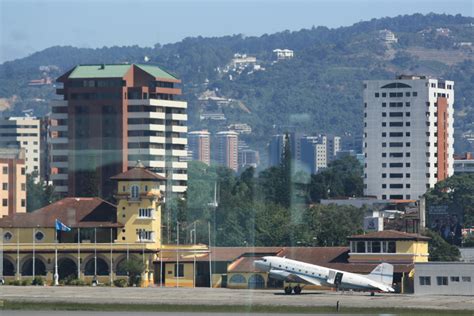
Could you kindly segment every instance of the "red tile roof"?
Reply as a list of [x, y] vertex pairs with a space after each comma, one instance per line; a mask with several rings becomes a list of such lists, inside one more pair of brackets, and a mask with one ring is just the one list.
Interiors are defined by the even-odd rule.
[[312, 264], [321, 265], [325, 263], [334, 262], [347, 262], [348, 257], [349, 249], [348, 247], [285, 247], [278, 255], [278, 256], [296, 260], [301, 261]]
[[130, 181], [135, 180], [158, 181], [163, 181], [167, 179], [149, 170], [142, 167], [135, 167], [127, 171], [111, 177], [112, 180]]
[[106, 201], [96, 197], [92, 198], [80, 198], [68, 197], [30, 213], [18, 213], [14, 215], [0, 218], [0, 227], [16, 227], [21, 228], [36, 227], [51, 228], [55, 227], [55, 220], [58, 219], [66, 225], [70, 227], [119, 227], [124, 226], [116, 221], [116, 206]]
[[357, 235], [353, 235], [347, 238], [350, 240], [404, 240], [408, 240], [427, 241], [431, 238], [418, 234], [414, 234], [408, 233], [392, 230], [381, 231], [372, 233]]

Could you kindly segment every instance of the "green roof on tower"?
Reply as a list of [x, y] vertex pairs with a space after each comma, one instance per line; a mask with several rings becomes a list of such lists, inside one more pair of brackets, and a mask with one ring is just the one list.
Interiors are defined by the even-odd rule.
[[92, 65], [79, 65], [74, 68], [67, 77], [69, 79], [77, 79], [100, 78], [123, 78], [133, 65], [134, 66], [144, 71], [154, 77], [163, 79], [172, 80], [179, 80], [179, 79], [157, 66], [150, 65], [134, 64], [94, 64]]

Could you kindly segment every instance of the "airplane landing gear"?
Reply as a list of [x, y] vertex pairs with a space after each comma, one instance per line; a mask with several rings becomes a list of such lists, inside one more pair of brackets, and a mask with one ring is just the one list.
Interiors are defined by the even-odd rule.
[[295, 286], [293, 290], [296, 295], [300, 294], [302, 290], [303, 289], [299, 286]]
[[291, 294], [293, 289], [289, 286], [285, 287], [284, 290], [285, 294], [289, 295], [290, 294]]
[[375, 296], [375, 292], [371, 292], [370, 295], [371, 296]]

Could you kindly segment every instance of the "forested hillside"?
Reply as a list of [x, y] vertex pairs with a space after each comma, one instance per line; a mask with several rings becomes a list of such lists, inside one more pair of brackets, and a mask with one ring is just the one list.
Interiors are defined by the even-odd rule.
[[[208, 127], [211, 131], [224, 128], [230, 123], [247, 123], [253, 128], [253, 134], [244, 137], [250, 145], [262, 147], [267, 141], [270, 133], [283, 131], [293, 126], [306, 133], [330, 132], [360, 134], [362, 129], [362, 119], [361, 80], [391, 78], [398, 74], [405, 73], [430, 75], [455, 80], [456, 110], [455, 127], [457, 132], [456, 145], [458, 150], [468, 148], [459, 135], [474, 128], [474, 47], [466, 44], [474, 39], [474, 19], [469, 17], [431, 14], [427, 15], [416, 14], [391, 18], [375, 19], [336, 29], [318, 27], [292, 32], [288, 31], [257, 37], [246, 37], [239, 35], [211, 38], [187, 38], [180, 42], [163, 46], [156, 44], [153, 48], [129, 47], [115, 47], [95, 49], [82, 49], [71, 47], [52, 47], [27, 57], [0, 65], [0, 108], [5, 115], [20, 114], [22, 110], [32, 109], [37, 116], [48, 113], [48, 100], [54, 98], [54, 84], [32, 86], [28, 84], [32, 79], [55, 78], [76, 64], [93, 63], [143, 63], [146, 55], [149, 63], [158, 65], [177, 75], [183, 80], [184, 99], [189, 101], [190, 129]], [[256, 57], [260, 69], [245, 69], [241, 71], [225, 70], [236, 52]], [[199, 115], [205, 112], [223, 112], [228, 120], [220, 125], [200, 120]], [[204, 91], [213, 91], [216, 96], [232, 100], [223, 105], [198, 100]], [[272, 51], [277, 48], [286, 48], [294, 50], [295, 57], [289, 60], [276, 61]], [[387, 45], [379, 35], [382, 29], [393, 31], [399, 42]]]

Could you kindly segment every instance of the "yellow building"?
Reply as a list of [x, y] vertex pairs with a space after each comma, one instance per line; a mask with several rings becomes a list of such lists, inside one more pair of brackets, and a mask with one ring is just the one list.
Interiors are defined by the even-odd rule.
[[427, 262], [429, 257], [428, 246], [429, 237], [397, 231], [389, 230], [359, 235], [354, 235], [348, 238], [350, 242], [350, 253], [349, 262], [354, 263], [388, 262], [394, 264], [399, 263], [412, 264], [416, 262]]
[[[65, 198], [31, 213], [15, 214], [0, 219], [0, 232], [3, 242], [0, 252], [3, 256], [3, 268], [0, 274], [7, 282], [13, 280], [30, 280], [36, 276], [42, 276], [49, 282], [53, 282], [56, 266], [60, 282], [69, 279], [79, 279], [89, 283], [96, 279], [99, 283], [108, 283], [120, 278], [128, 278], [123, 268], [124, 263], [134, 258], [143, 262], [145, 269], [141, 277], [143, 287], [162, 281], [164, 285], [173, 285], [172, 277], [163, 278], [165, 269], [160, 259], [169, 257], [194, 255], [199, 256], [208, 251], [206, 245], [163, 245], [161, 239], [161, 207], [163, 200], [159, 187], [165, 179], [139, 165], [139, 166], [111, 178], [117, 182], [117, 206], [98, 198]], [[55, 231], [56, 219], [72, 229], [69, 231]], [[178, 286], [192, 286], [193, 283], [183, 281]], [[177, 269], [184, 269], [188, 275], [189, 266]], [[176, 279], [181, 276], [179, 271]]]

